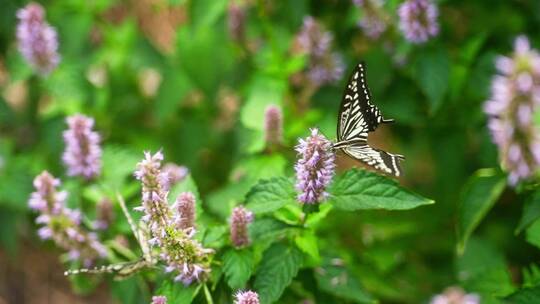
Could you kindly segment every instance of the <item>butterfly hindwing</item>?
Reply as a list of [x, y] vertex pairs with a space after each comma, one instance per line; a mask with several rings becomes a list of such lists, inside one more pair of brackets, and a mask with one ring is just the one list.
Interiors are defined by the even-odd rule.
[[401, 176], [401, 171], [399, 161], [405, 158], [401, 155], [388, 153], [384, 151], [372, 148], [366, 144], [361, 145], [350, 145], [343, 149], [345, 153], [354, 158], [387, 174], [390, 174], [396, 176]]

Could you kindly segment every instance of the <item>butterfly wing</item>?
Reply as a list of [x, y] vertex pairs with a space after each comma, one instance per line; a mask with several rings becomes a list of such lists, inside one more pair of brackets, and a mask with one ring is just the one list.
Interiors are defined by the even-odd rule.
[[396, 176], [400, 176], [401, 174], [400, 164], [399, 162], [405, 158], [401, 155], [388, 153], [384, 151], [372, 148], [366, 144], [353, 144], [342, 149], [348, 155], [370, 166], [387, 174], [390, 174]]
[[356, 139], [361, 140], [367, 140], [367, 133], [374, 131], [381, 122], [390, 122], [393, 120], [385, 120], [382, 116], [379, 109], [371, 103], [371, 94], [367, 84], [365, 63], [361, 62], [356, 67], [350, 77], [343, 96], [338, 117], [338, 126], [337, 135], [338, 141], [347, 141]]

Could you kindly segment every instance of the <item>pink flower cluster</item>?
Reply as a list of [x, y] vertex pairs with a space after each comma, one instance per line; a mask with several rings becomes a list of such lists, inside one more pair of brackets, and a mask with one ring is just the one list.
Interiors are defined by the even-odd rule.
[[531, 48], [528, 40], [525, 36], [521, 36], [516, 39], [514, 46], [514, 54], [510, 57], [502, 56], [497, 59], [496, 64], [499, 74], [494, 77], [491, 86], [491, 97], [485, 104], [484, 109], [489, 118], [488, 124], [493, 140], [497, 144], [503, 168], [509, 172], [509, 181], [513, 186], [519, 181], [529, 178], [540, 166], [540, 134], [533, 121], [533, 115], [538, 109], [540, 105], [540, 54], [535, 50]]
[[67, 191], [57, 191], [56, 187], [60, 186], [60, 180], [55, 178], [45, 170], [33, 180], [36, 191], [32, 193], [29, 202], [29, 207], [34, 210], [40, 213], [35, 222], [43, 226], [37, 231], [41, 239], [51, 239], [60, 247], [68, 251], [67, 256], [69, 260], [81, 260], [85, 266], [89, 266], [98, 258], [102, 258], [107, 256], [107, 250], [99, 241], [96, 234], [88, 231], [81, 226], [81, 213], [77, 210], [73, 210], [66, 207]]
[[66, 147], [62, 158], [67, 168], [69, 176], [81, 176], [87, 179], [91, 179], [99, 175], [101, 170], [101, 149], [99, 145], [100, 141], [100, 135], [92, 130], [95, 121], [91, 118], [77, 113], [76, 115], [70, 116], [66, 119], [69, 129], [63, 132], [63, 136], [65, 141]]
[[137, 164], [135, 176], [142, 184], [142, 206], [135, 208], [135, 210], [144, 212], [142, 219], [149, 226], [152, 237], [149, 243], [159, 249], [160, 257], [166, 264], [165, 272], [177, 271], [175, 281], [182, 281], [186, 286], [196, 280], [202, 281], [210, 270], [209, 265], [209, 257], [213, 250], [204, 248], [199, 242], [194, 239], [195, 229], [191, 226], [183, 228], [194, 221], [194, 196], [186, 193], [180, 195], [174, 207], [169, 207], [167, 197], [169, 193], [164, 190], [164, 185], [169, 179], [167, 174], [161, 171], [161, 162], [164, 156], [160, 151], [153, 155], [145, 151], [145, 158]]

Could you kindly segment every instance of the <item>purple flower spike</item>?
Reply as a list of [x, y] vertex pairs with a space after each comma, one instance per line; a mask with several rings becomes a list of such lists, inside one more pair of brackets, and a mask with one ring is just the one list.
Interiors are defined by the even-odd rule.
[[306, 53], [309, 57], [309, 66], [307, 72], [308, 79], [316, 86], [320, 86], [329, 83], [337, 82], [342, 77], [344, 70], [344, 65], [340, 55], [332, 52], [331, 48], [333, 37], [331, 33], [323, 30], [320, 24], [312, 16], [308, 16], [304, 18], [303, 26], [297, 36], [296, 41], [302, 52]]
[[363, 17], [358, 24], [363, 30], [366, 35], [370, 38], [375, 39], [379, 38], [383, 32], [387, 29], [387, 17], [384, 12], [383, 8], [384, 0], [354, 0], [353, 3], [360, 8], [363, 13]]
[[282, 142], [283, 134], [283, 115], [280, 107], [273, 105], [269, 105], [265, 111], [264, 127], [265, 139], [267, 146], [271, 146], [279, 144]]
[[45, 20], [45, 12], [43, 8], [40, 4], [32, 2], [22, 9], [18, 10], [17, 15], [19, 22], [17, 26], [17, 37], [19, 50], [23, 56], [33, 68], [43, 75], [49, 74], [59, 64], [60, 58], [57, 52], [58, 47], [57, 32]]
[[499, 74], [494, 77], [491, 86], [491, 98], [484, 104], [484, 110], [489, 117], [488, 124], [493, 140], [499, 149], [499, 155], [503, 168], [509, 172], [509, 183], [513, 185], [532, 176], [535, 171], [540, 167], [540, 138], [539, 131], [533, 123], [533, 115], [540, 105], [540, 54], [535, 50], [531, 49], [528, 39], [523, 35], [516, 39], [514, 47], [514, 54], [510, 57], [501, 56], [497, 59], [496, 64]]
[[167, 297], [165, 296], [153, 296], [152, 299], [152, 303], [150, 304], [167, 304]]
[[[199, 242], [193, 239], [195, 230], [193, 228], [195, 199], [192, 194], [188, 193], [181, 194], [172, 209], [168, 204], [168, 193], [164, 188], [164, 184], [170, 182], [169, 175], [161, 171], [161, 163], [163, 159], [163, 155], [160, 151], [152, 155], [148, 152], [144, 152], [145, 158], [137, 164], [135, 176], [142, 184], [142, 197], [143, 205], [135, 210], [144, 212], [142, 219], [148, 224], [152, 237], [149, 241], [150, 246], [155, 246], [160, 258], [166, 265], [166, 272], [177, 272], [175, 280], [187, 285], [195, 281], [202, 281], [210, 271], [209, 262], [209, 256], [214, 250], [203, 248]], [[185, 225], [191, 227], [181, 228]]]
[[426, 42], [431, 37], [435, 37], [439, 31], [438, 21], [437, 23], [438, 11], [437, 6], [429, 0], [406, 0], [399, 8], [398, 12], [400, 19], [400, 29], [407, 40], [413, 43], [418, 44]]
[[46, 171], [44, 171], [34, 179], [34, 186], [37, 190], [32, 193], [29, 202], [29, 207], [41, 213], [36, 219], [36, 223], [43, 226], [38, 231], [39, 237], [44, 240], [51, 239], [60, 247], [67, 251], [68, 258], [72, 260], [80, 260], [87, 266], [91, 265], [95, 259], [107, 256], [107, 249], [101, 244], [94, 233], [89, 232], [81, 226], [81, 213], [77, 210], [68, 209], [64, 204], [68, 194], [64, 191], [57, 191], [56, 187], [60, 186], [60, 181]]
[[189, 172], [188, 168], [184, 166], [180, 166], [173, 163], [168, 163], [163, 166], [163, 171], [167, 178], [163, 185], [164, 189], [168, 191], [169, 189], [186, 178], [189, 173]]
[[174, 220], [178, 229], [184, 229], [195, 228], [195, 206], [196, 200], [194, 195], [190, 192], [182, 192], [177, 198], [175, 203], [172, 207], [175, 213]]
[[249, 238], [248, 231], [248, 226], [253, 220], [253, 213], [242, 206], [238, 206], [233, 209], [230, 219], [230, 233], [231, 241], [236, 248], [240, 248], [246, 246], [248, 246], [251, 242]]
[[324, 191], [331, 181], [335, 170], [335, 156], [332, 150], [332, 146], [331, 142], [319, 133], [318, 129], [312, 129], [310, 136], [305, 139], [300, 139], [296, 149], [300, 157], [295, 166], [297, 181], [296, 187], [299, 192], [298, 199], [301, 203], [311, 204], [320, 203], [329, 195]]
[[69, 127], [70, 128], [62, 133], [65, 141], [66, 147], [62, 158], [68, 170], [67, 174], [70, 176], [81, 176], [87, 179], [91, 179], [99, 175], [101, 168], [101, 149], [99, 145], [100, 137], [97, 132], [91, 131], [95, 121], [92, 118], [79, 114], [68, 117], [66, 120]]
[[240, 291], [235, 294], [235, 299], [234, 304], [259, 304], [259, 297], [257, 293], [252, 291], [247, 290], [249, 291]]

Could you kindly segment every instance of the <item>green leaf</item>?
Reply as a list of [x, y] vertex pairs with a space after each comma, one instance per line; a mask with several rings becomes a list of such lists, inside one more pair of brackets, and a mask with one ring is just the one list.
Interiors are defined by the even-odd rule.
[[341, 265], [333, 263], [331, 259], [325, 259], [324, 265], [322, 267], [315, 270], [315, 278], [320, 289], [341, 298], [359, 303], [376, 303], [377, 301], [364, 291], [363, 288], [357, 278]]
[[448, 82], [450, 74], [450, 66], [448, 56], [444, 50], [440, 49], [432, 50], [420, 55], [416, 63], [416, 78], [421, 90], [429, 99], [431, 107], [430, 109], [432, 113], [436, 112], [441, 105], [444, 97], [448, 88]]
[[283, 177], [279, 178], [275, 178], [268, 180], [263, 180], [254, 186], [246, 196], [246, 207], [256, 214], [261, 214], [274, 211], [282, 207], [288, 203], [295, 203], [295, 192], [293, 184], [289, 179]]
[[506, 183], [505, 178], [494, 169], [481, 169], [476, 172], [469, 180], [465, 186], [462, 195], [459, 206], [458, 241], [458, 252], [463, 252], [466, 243], [471, 234], [498, 199], [504, 189]]
[[536, 220], [526, 231], [526, 239], [530, 244], [534, 245], [539, 248], [540, 248], [540, 220]]
[[135, 170], [137, 162], [143, 157], [142, 153], [139, 155], [124, 148], [117, 146], [105, 146], [103, 152], [102, 160], [103, 164], [102, 180], [105, 187], [110, 191], [119, 191], [125, 183], [127, 177], [132, 175]]
[[457, 259], [457, 274], [462, 286], [468, 290], [484, 293], [494, 296], [506, 296], [513, 292], [514, 290], [509, 272], [503, 256], [496, 248], [489, 243], [475, 238], [471, 238], [468, 243], [463, 255]]
[[298, 248], [308, 255], [313, 258], [316, 264], [319, 264], [321, 257], [320, 259], [319, 249], [318, 245], [317, 238], [314, 232], [309, 230], [305, 230], [300, 234], [295, 237], [295, 242]]
[[227, 283], [231, 288], [231, 289], [235, 290], [244, 288], [252, 273], [252, 269], [254, 268], [254, 258], [252, 252], [246, 249], [240, 250], [236, 250], [231, 248], [224, 253], [223, 260], [223, 268], [225, 275]]
[[172, 281], [174, 280], [165, 279], [160, 286], [156, 288], [155, 295], [159, 295], [166, 296], [169, 303], [184, 303], [188, 304], [191, 303], [200, 290], [202, 285], [198, 284], [193, 284], [187, 287], [182, 284]]
[[259, 294], [261, 302], [262, 304], [272, 303], [278, 300], [285, 289], [296, 275], [302, 263], [302, 254], [294, 247], [288, 247], [284, 244], [276, 243], [265, 251], [259, 267], [254, 285], [255, 289]]
[[523, 288], [517, 291], [508, 297], [506, 299], [508, 303], [517, 304], [521, 304], [540, 303], [540, 285], [537, 286], [529, 288]]
[[270, 217], [266, 217], [264, 218], [257, 218], [252, 224], [248, 226], [250, 237], [253, 240], [260, 241], [258, 240], [276, 238], [284, 233], [287, 228], [293, 227], [283, 222]]
[[529, 226], [539, 218], [540, 218], [540, 191], [536, 191], [528, 198], [523, 209], [523, 213], [517, 228], [516, 229], [516, 233], [518, 233]]
[[287, 87], [285, 80], [258, 75], [254, 78], [253, 82], [250, 86], [250, 91], [245, 106], [241, 108], [240, 118], [243, 125], [251, 129], [258, 130], [263, 130], [264, 115], [266, 107], [271, 104], [275, 104], [280, 105], [283, 96]]
[[329, 190], [331, 197], [330, 201], [336, 208], [349, 211], [366, 209], [408, 210], [423, 205], [433, 204], [434, 201], [421, 196], [398, 185], [396, 181], [365, 170], [353, 169], [347, 172], [340, 178], [333, 183]]

